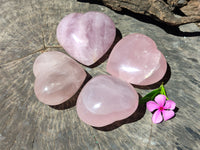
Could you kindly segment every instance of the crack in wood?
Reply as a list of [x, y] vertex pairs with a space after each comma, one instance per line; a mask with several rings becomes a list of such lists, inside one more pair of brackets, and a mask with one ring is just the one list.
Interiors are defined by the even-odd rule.
[[98, 142], [94, 134], [93, 138], [94, 137], [95, 142], [97, 145], [99, 150], [101, 150], [100, 144]]
[[33, 137], [31, 148], [32, 146], [32, 150], [33, 149], [35, 141], [35, 137]]
[[41, 48], [43, 49], [40, 49], [23, 57], [16, 59], [13, 60], [2, 64], [0, 64], [0, 68], [3, 66], [8, 64], [11, 63], [19, 61], [25, 59], [25, 58], [30, 56], [34, 54], [39, 52], [43, 52], [47, 50], [47, 48], [45, 49]]
[[43, 30], [42, 32], [42, 37], [43, 45], [43, 49], [46, 49], [45, 39], [44, 32]]
[[3, 66], [13, 62], [15, 62], [25, 59], [25, 58], [37, 53], [40, 52], [42, 53], [45, 52], [50, 48], [63, 48], [61, 46], [57, 45], [53, 46], [45, 46], [45, 48], [40, 48], [42, 49], [36, 50], [36, 51], [25, 56], [17, 59], [15, 59], [11, 61], [1, 64], [0, 63], [0, 68]]
[[19, 61], [36, 53], [40, 52], [44, 52], [49, 48], [63, 48], [59, 45], [51, 46], [46, 46], [45, 42], [45, 38], [43, 30], [42, 32], [42, 42], [43, 48], [40, 49], [35, 51], [35, 52], [29, 54], [23, 57], [16, 59], [13, 60], [2, 64], [0, 64], [0, 68], [5, 65], [9, 64], [10, 63]]
[[62, 46], [58, 45], [54, 45], [56, 46], [46, 46], [46, 48], [62, 48]]

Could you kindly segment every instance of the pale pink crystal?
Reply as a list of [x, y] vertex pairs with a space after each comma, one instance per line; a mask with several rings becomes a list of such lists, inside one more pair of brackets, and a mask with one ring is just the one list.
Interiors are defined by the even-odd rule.
[[86, 74], [79, 64], [69, 57], [63, 53], [55, 51], [50, 51], [52, 52], [46, 52], [37, 57], [37, 58], [34, 63], [33, 70], [34, 74], [36, 78], [34, 86], [34, 90], [36, 95], [38, 99], [39, 100], [44, 103], [50, 105], [56, 105], [60, 104], [64, 102], [73, 96], [78, 90], [82, 84], [86, 76]]
[[134, 113], [138, 106], [138, 95], [134, 88], [129, 84], [128, 83], [121, 80], [108, 75], [99, 75], [90, 80], [84, 87], [81, 92], [78, 98], [77, 103], [77, 111], [78, 115], [82, 121], [90, 125], [97, 127], [105, 126], [114, 122], [118, 120], [121, 120], [128, 117], [129, 116]]
[[134, 33], [127, 36], [120, 40], [115, 46], [109, 57], [107, 65], [107, 72], [114, 76], [119, 78], [130, 83], [138, 85], [149, 85], [157, 82], [162, 79], [166, 72], [167, 66], [166, 60], [162, 53], [158, 50], [156, 45], [154, 41], [148, 37], [142, 34], [140, 34]]
[[112, 44], [115, 38], [116, 31], [115, 26], [112, 20], [106, 15], [102, 13], [98, 12], [88, 12], [84, 14], [78, 13], [73, 13], [68, 15], [62, 19], [57, 28], [57, 37], [58, 41], [62, 47], [66, 50], [66, 52], [78, 61], [88, 66], [93, 64], [94, 63], [105, 54]]

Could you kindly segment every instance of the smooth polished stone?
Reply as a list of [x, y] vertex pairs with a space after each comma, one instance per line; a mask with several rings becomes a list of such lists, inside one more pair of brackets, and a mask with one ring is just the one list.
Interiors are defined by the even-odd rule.
[[150, 38], [142, 34], [134, 33], [125, 37], [118, 42], [113, 49], [109, 57], [107, 65], [107, 72], [116, 77], [133, 84], [138, 85], [150, 85], [155, 83], [161, 80], [165, 74], [166, 72], [167, 67], [167, 63], [165, 58], [162, 53], [158, 50], [156, 45], [154, 41]]
[[105, 126], [110, 124], [116, 121], [121, 120], [126, 118], [135, 112], [138, 106], [138, 95], [135, 89], [128, 83], [121, 80], [108, 75], [100, 75], [93, 78], [85, 85], [80, 94], [77, 101], [77, 111], [78, 115], [82, 121], [92, 126], [99, 127]]
[[57, 28], [57, 39], [60, 44], [66, 51], [66, 52], [78, 61], [83, 64], [88, 66], [93, 64], [94, 63], [104, 55], [111, 46], [114, 41], [116, 33], [116, 29], [114, 24], [112, 20], [106, 15], [102, 13], [98, 12], [88, 12], [83, 14], [79, 13], [73, 13], [68, 15], [62, 19]]
[[60, 52], [55, 51], [51, 51], [49, 52], [45, 52], [38, 56], [35, 61], [33, 67], [33, 72], [36, 78], [35, 80], [34, 87], [35, 94], [39, 101], [43, 102], [44, 104], [53, 105], [57, 105], [62, 103], [66, 101], [72, 97], [78, 90], [81, 86], [86, 77], [86, 73], [77, 62], [72, 59], [65, 54]]

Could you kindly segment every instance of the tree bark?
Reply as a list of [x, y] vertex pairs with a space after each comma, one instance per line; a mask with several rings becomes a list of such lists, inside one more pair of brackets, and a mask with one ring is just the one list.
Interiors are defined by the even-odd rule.
[[[188, 3], [188, 1], [184, 0], [144, 0], [146, 1], [140, 0], [98, 0], [100, 1], [106, 6], [110, 7], [112, 9], [117, 11], [121, 11], [124, 9], [126, 9], [134, 13], [143, 14], [151, 17], [159, 21], [159, 22], [163, 22], [170, 25], [174, 26], [178, 26], [184, 24], [191, 23], [200, 22], [200, 15], [180, 16], [175, 15], [174, 10], [177, 9], [181, 8], [187, 5]], [[192, 0], [197, 2], [197, 6], [199, 4], [200, 6], [200, 1], [196, 0]], [[93, 1], [95, 0], [91, 0]]]

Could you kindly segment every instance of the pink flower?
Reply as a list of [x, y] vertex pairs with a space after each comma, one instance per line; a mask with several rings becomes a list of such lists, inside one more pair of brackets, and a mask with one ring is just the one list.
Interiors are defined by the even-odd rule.
[[173, 110], [175, 109], [176, 103], [173, 101], [171, 100], [167, 100], [166, 102], [166, 96], [164, 95], [160, 94], [155, 97], [155, 102], [153, 101], [149, 101], [146, 103], [147, 107], [148, 110], [152, 112], [155, 110], [156, 110], [153, 115], [152, 118], [153, 123], [158, 123], [162, 122], [162, 121], [164, 117], [164, 121], [166, 121], [174, 116], [175, 114]]

